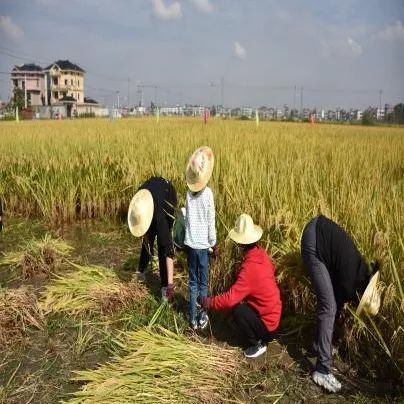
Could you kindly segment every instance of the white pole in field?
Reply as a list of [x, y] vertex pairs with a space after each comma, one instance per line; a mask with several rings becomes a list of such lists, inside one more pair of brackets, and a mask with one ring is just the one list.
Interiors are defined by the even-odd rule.
[[27, 108], [27, 89], [26, 74], [24, 77], [24, 91], [25, 89], [24, 93], [25, 103], [25, 108]]
[[16, 118], [16, 122], [19, 122], [19, 119], [18, 106], [16, 106], [16, 111], [15, 116]]

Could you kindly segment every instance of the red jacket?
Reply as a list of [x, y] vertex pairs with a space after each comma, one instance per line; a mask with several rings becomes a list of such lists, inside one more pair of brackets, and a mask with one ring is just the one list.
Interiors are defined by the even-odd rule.
[[256, 246], [246, 252], [240, 270], [237, 280], [227, 292], [209, 299], [209, 307], [215, 310], [220, 310], [231, 309], [243, 300], [257, 312], [268, 330], [273, 331], [278, 328], [280, 321], [282, 306], [279, 289], [275, 279], [275, 268], [267, 253], [263, 248]]

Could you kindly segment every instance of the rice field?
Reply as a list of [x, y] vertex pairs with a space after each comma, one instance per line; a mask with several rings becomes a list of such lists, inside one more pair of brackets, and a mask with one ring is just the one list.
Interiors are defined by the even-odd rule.
[[[381, 313], [377, 318], [357, 318], [347, 310], [345, 325], [339, 337], [341, 360], [349, 369], [371, 381], [382, 380], [390, 386], [402, 386], [404, 369], [404, 128], [261, 122], [258, 128], [254, 122], [212, 119], [205, 125], [198, 119], [144, 119], [13, 122], [0, 124], [0, 192], [5, 202], [5, 230], [0, 234], [1, 268], [8, 276], [1, 282], [0, 317], [12, 325], [12, 333], [0, 327], [0, 337], [35, 352], [35, 336], [46, 334], [46, 345], [54, 338], [70, 353], [70, 367], [60, 372], [72, 382], [67, 387], [61, 382], [57, 398], [74, 402], [102, 402], [97, 385], [110, 385], [111, 391], [120, 383], [119, 373], [156, 345], [163, 348], [166, 339], [173, 338], [175, 343], [169, 355], [176, 355], [175, 346], [186, 345], [186, 274], [183, 256], [178, 253], [176, 271], [177, 301], [152, 320], [164, 327], [154, 334], [146, 328], [158, 308], [158, 303], [149, 288], [143, 288], [134, 281], [123, 282], [120, 271], [125, 265], [136, 266], [139, 242], [131, 237], [124, 222], [129, 201], [139, 185], [151, 175], [161, 175], [173, 181], [179, 197], [179, 206], [183, 205], [186, 188], [184, 173], [187, 160], [194, 149], [206, 143], [217, 156], [211, 184], [215, 199], [220, 258], [210, 269], [210, 293], [225, 291], [234, 278], [240, 256], [226, 236], [240, 212], [249, 213], [264, 229], [262, 243], [275, 260], [285, 309], [282, 325], [286, 340], [291, 334], [301, 346], [310, 338], [314, 323], [315, 300], [300, 258], [300, 236], [305, 223], [316, 214], [324, 213], [348, 230], [367, 259], [380, 258], [383, 294]], [[195, 352], [202, 348], [201, 367], [205, 360], [228, 381], [228, 388], [223, 388], [223, 379], [200, 374], [212, 391], [212, 402], [220, 402], [219, 389], [228, 392], [222, 397], [245, 402], [300, 397], [310, 382], [279, 364], [252, 370], [238, 357], [237, 367], [229, 358], [229, 368], [222, 369], [220, 363], [211, 362], [212, 349], [234, 358], [235, 352], [202, 336], [194, 342]], [[16, 349], [7, 344], [0, 358], [0, 368], [9, 369], [0, 391], [0, 401], [23, 402], [13, 387], [21, 373]], [[189, 366], [181, 360], [184, 367], [183, 384], [172, 390], [172, 401], [196, 402], [207, 393], [188, 380]], [[101, 367], [78, 364], [73, 355], [103, 351], [109, 361], [97, 359]], [[143, 392], [131, 391], [129, 398], [153, 396], [150, 379], [142, 379]], [[213, 326], [212, 335], [231, 344], [232, 330]], [[86, 242], [64, 231], [71, 227], [84, 230]], [[43, 227], [40, 238], [27, 231], [33, 222]], [[140, 337], [147, 341], [138, 356], [132, 347]], [[168, 361], [160, 373], [177, 378]], [[86, 227], [89, 221], [104, 224], [96, 232]], [[40, 378], [47, 374], [45, 357]], [[118, 396], [112, 402], [125, 402], [125, 395]], [[250, 376], [239, 379], [242, 372]]]

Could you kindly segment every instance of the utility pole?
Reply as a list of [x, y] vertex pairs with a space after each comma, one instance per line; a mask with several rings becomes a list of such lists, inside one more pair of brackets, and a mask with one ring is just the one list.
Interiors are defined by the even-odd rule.
[[27, 89], [26, 74], [24, 77], [24, 95], [25, 105], [25, 109], [27, 109]]
[[295, 112], [296, 106], [296, 92], [297, 88], [295, 84], [294, 88], [294, 92], [293, 103], [293, 109]]
[[303, 89], [304, 91], [303, 86], [301, 86], [300, 91], [300, 116], [303, 117]]
[[120, 105], [119, 98], [119, 91], [117, 91], [117, 109], [119, 110]]
[[127, 97], [128, 110], [130, 107], [130, 80], [129, 76], [127, 80], [128, 82]]
[[381, 113], [382, 103], [382, 94], [383, 92], [381, 88], [379, 91], [379, 109]]
[[224, 109], [224, 78], [222, 75], [221, 80], [221, 105]]

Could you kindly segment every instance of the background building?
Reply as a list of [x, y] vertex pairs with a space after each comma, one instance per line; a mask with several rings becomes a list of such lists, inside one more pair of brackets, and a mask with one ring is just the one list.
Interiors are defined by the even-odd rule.
[[17, 88], [24, 92], [25, 107], [34, 106], [46, 105], [47, 100], [46, 95], [46, 85], [45, 74], [43, 70], [40, 66], [33, 64], [24, 64], [20, 66], [14, 66], [11, 72], [11, 81], [12, 91], [13, 95]]
[[45, 68], [47, 80], [47, 87], [48, 89], [47, 98], [50, 105], [59, 104], [64, 98], [71, 102], [73, 98], [76, 104], [84, 103], [84, 77], [85, 71], [77, 65], [67, 60], [58, 60]]

